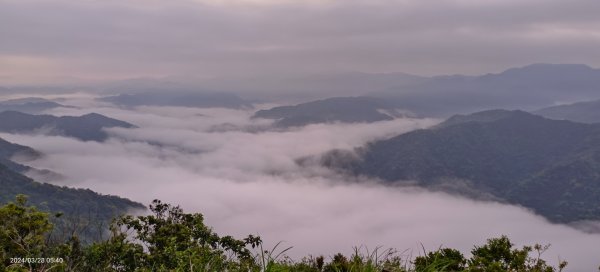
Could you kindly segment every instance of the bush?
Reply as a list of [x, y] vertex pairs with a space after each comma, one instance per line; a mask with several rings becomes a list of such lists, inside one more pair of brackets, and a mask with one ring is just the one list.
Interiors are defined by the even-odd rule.
[[[560, 271], [568, 264], [562, 261], [557, 268], [551, 267], [540, 257], [549, 246], [538, 245], [515, 248], [506, 236], [489, 239], [485, 245], [473, 247], [471, 259], [466, 259], [459, 251], [449, 248], [442, 248], [415, 258], [413, 262], [391, 249], [382, 251], [378, 247], [372, 252], [363, 247], [354, 249], [354, 253], [349, 257], [339, 253], [326, 260], [323, 256], [305, 258], [300, 261], [294, 261], [284, 255], [290, 248], [279, 251], [278, 244], [270, 250], [264, 250], [260, 237], [250, 235], [242, 239], [225, 236], [221, 237], [204, 224], [204, 217], [200, 213], [187, 214], [180, 208], [156, 200], [150, 205], [151, 215], [143, 216], [123, 216], [116, 219], [111, 226], [110, 238], [87, 245], [82, 245], [76, 235], [60, 242], [47, 239], [52, 229], [48, 214], [27, 205], [27, 197], [20, 195], [12, 202], [0, 208], [0, 271], [141, 271], [238, 271], [275, 272], [279, 271], [300, 272], [413, 272], [443, 271], [492, 272], [496, 271], [535, 272], [551, 272]], [[63, 262], [45, 263], [11, 263], [11, 258], [24, 258], [59, 257]]]

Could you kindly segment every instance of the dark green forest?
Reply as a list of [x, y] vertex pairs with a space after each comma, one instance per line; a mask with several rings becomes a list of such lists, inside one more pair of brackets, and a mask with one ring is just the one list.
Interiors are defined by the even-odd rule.
[[13, 201], [16, 195], [26, 193], [30, 198], [30, 204], [36, 205], [39, 210], [59, 215], [53, 221], [55, 233], [61, 232], [63, 236], [69, 233], [78, 233], [79, 238], [84, 242], [88, 242], [102, 238], [106, 234], [106, 230], [113, 218], [128, 211], [132, 212], [145, 209], [144, 205], [116, 196], [102, 195], [87, 189], [77, 189], [37, 182], [1, 164], [0, 166], [0, 205]]
[[321, 162], [326, 166], [346, 172], [354, 176], [363, 175], [380, 179], [387, 185], [416, 185], [434, 190], [439, 190], [479, 198], [490, 199], [524, 206], [554, 222], [565, 223], [583, 220], [596, 220], [600, 219], [600, 142], [600, 125], [578, 123], [562, 120], [552, 120], [522, 111], [490, 110], [467, 115], [457, 115], [432, 128], [412, 131], [392, 138], [371, 143], [357, 150], [359, 158], [341, 151], [330, 152], [322, 157]]
[[562, 271], [568, 264], [563, 260], [557, 268], [549, 265], [541, 256], [549, 246], [537, 245], [516, 248], [506, 236], [489, 239], [486, 244], [474, 246], [468, 258], [456, 249], [444, 248], [429, 252], [420, 252], [415, 259], [408, 259], [394, 249], [383, 250], [379, 248], [372, 251], [356, 247], [352, 255], [336, 254], [329, 256], [308, 256], [298, 260], [293, 260], [285, 255], [290, 248], [283, 248], [278, 244], [272, 248], [265, 248], [261, 238], [253, 235], [241, 238], [220, 235], [205, 224], [203, 215], [199, 213], [185, 213], [181, 208], [155, 200], [149, 207], [151, 214], [142, 216], [121, 215], [113, 220], [108, 237], [89, 243], [82, 243], [77, 233], [56, 236], [54, 223], [57, 216], [40, 210], [29, 203], [26, 196], [18, 195], [15, 200], [0, 208], [0, 271], [194, 271], [287, 271], [310, 272], [366, 272], [375, 271], [400, 272], [423, 271], [527, 271], [543, 272]]

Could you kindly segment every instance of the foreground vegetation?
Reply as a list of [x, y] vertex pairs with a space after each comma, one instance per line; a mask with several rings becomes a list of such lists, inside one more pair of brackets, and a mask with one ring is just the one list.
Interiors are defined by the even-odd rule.
[[562, 261], [557, 268], [548, 265], [540, 256], [549, 247], [539, 245], [515, 248], [507, 237], [489, 239], [485, 245], [474, 247], [470, 259], [455, 249], [441, 248], [432, 252], [425, 252], [412, 260], [403, 258], [401, 254], [393, 250], [357, 250], [350, 256], [337, 254], [330, 257], [310, 256], [296, 262], [285, 256], [287, 249], [264, 249], [260, 237], [250, 235], [242, 239], [237, 239], [230, 236], [220, 236], [204, 224], [203, 215], [184, 213], [180, 208], [155, 200], [150, 207], [152, 214], [147, 216], [123, 216], [115, 219], [110, 228], [109, 238], [89, 244], [82, 244], [76, 234], [68, 237], [56, 237], [53, 232], [52, 218], [46, 213], [27, 205], [27, 198], [21, 194], [15, 201], [0, 207], [0, 271], [231, 271], [255, 271], [340, 272], [373, 272], [377, 271], [398, 272], [421, 271], [527, 271], [544, 272], [561, 271], [568, 264]]
[[[27, 192], [31, 199], [30, 203], [35, 205], [41, 210], [61, 213], [60, 218], [53, 218], [53, 236], [67, 236], [76, 234], [81, 241], [88, 242], [103, 239], [102, 234], [114, 218], [128, 211], [145, 210], [145, 206], [127, 199], [108, 195], [102, 195], [87, 189], [78, 189], [37, 182], [26, 176], [5, 166], [6, 161], [2, 162], [0, 154], [0, 203], [7, 203], [13, 200], [17, 194]], [[0, 153], [7, 149], [0, 138]]]

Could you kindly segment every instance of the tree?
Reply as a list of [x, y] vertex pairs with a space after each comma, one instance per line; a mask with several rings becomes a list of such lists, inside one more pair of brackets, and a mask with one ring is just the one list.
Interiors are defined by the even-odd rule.
[[[471, 252], [473, 256], [468, 262], [469, 264], [468, 271], [479, 272], [491, 272], [520, 271], [543, 272], [552, 272], [556, 271], [554, 267], [547, 265], [545, 261], [541, 259], [541, 254], [550, 247], [548, 246], [542, 246], [537, 244], [533, 246], [525, 246], [521, 249], [513, 249], [513, 245], [507, 236], [503, 236], [499, 238], [488, 239], [487, 244], [479, 247], [475, 247]], [[559, 272], [568, 264], [564, 261], [559, 264]], [[538, 253], [537, 257], [531, 257], [530, 254], [534, 249]]]
[[38, 211], [35, 207], [27, 206], [27, 197], [23, 195], [17, 195], [15, 201], [0, 207], [0, 259], [4, 261], [0, 266], [3, 270], [9, 268], [17, 270], [27, 267], [30, 271], [36, 268], [42, 270], [51, 264], [16, 261], [13, 260], [16, 258], [41, 258], [47, 251], [45, 240], [45, 236], [53, 227], [49, 220], [48, 214], [44, 212]]
[[[568, 264], [564, 261], [556, 268], [550, 266], [540, 257], [549, 246], [533, 245], [515, 249], [509, 239], [505, 236], [488, 240], [486, 244], [474, 247], [471, 258], [467, 260], [455, 249], [443, 248], [416, 258], [412, 265], [394, 250], [379, 252], [378, 248], [365, 254], [358, 247], [349, 258], [339, 252], [327, 263], [323, 257], [305, 258], [298, 263], [284, 256], [289, 247], [275, 254], [278, 244], [271, 251], [263, 250], [261, 238], [250, 235], [241, 240], [228, 236], [221, 237], [204, 224], [204, 217], [198, 213], [184, 213], [182, 209], [156, 200], [149, 206], [152, 214], [145, 216], [123, 216], [116, 219], [110, 227], [111, 236], [105, 240], [87, 245], [80, 242], [78, 236], [73, 236], [64, 241], [56, 241], [49, 239], [52, 226], [48, 213], [42, 212], [31, 206], [27, 206], [27, 197], [19, 195], [15, 201], [0, 207], [0, 271], [79, 271], [83, 272], [106, 271], [120, 272], [183, 271], [306, 272], [344, 272], [375, 271], [398, 272], [456, 271], [477, 272], [551, 272], [560, 271]], [[49, 258], [60, 258], [61, 262], [15, 262], [13, 258]], [[258, 248], [259, 253], [253, 252], [251, 248]]]
[[192, 214], [184, 213], [180, 207], [163, 203], [156, 199], [149, 207], [153, 215], [143, 216], [122, 216], [115, 221], [112, 226], [113, 235], [109, 240], [102, 243], [97, 243], [90, 248], [88, 258], [96, 267], [100, 266], [107, 269], [116, 268], [120, 271], [137, 271], [141, 268], [151, 271], [160, 271], [183, 270], [187, 271], [206, 270], [214, 271], [235, 268], [249, 268], [255, 266], [254, 257], [248, 247], [256, 247], [262, 243], [261, 238], [250, 235], [241, 241], [230, 236], [220, 237], [204, 224], [203, 214], [196, 213]]
[[448, 248], [444, 248], [436, 251], [427, 253], [425, 256], [420, 256], [415, 258], [414, 265], [415, 271], [463, 271], [467, 262], [463, 255], [457, 250]]

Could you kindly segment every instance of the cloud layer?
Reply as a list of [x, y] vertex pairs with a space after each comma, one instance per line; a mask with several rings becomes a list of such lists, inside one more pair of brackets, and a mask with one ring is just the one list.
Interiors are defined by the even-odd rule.
[[[459, 248], [467, 254], [472, 245], [485, 243], [485, 239], [507, 234], [519, 245], [550, 242], [553, 246], [544, 256], [555, 263], [561, 258], [571, 262], [570, 271], [588, 271], [596, 268], [600, 236], [583, 233], [565, 226], [553, 225], [521, 208], [493, 203], [476, 202], [439, 193], [433, 193], [414, 188], [393, 188], [380, 186], [373, 182], [352, 183], [353, 179], [335, 175], [319, 168], [301, 168], [293, 162], [297, 158], [322, 152], [334, 148], [351, 148], [373, 140], [432, 125], [437, 120], [401, 119], [370, 124], [352, 124], [312, 125], [301, 129], [286, 131], [255, 130], [266, 126], [264, 122], [249, 119], [250, 112], [236, 110], [144, 107], [132, 111], [96, 105], [91, 110], [137, 124], [139, 129], [111, 129], [114, 138], [105, 143], [85, 142], [59, 137], [1, 134], [5, 139], [34, 147], [48, 155], [45, 159], [34, 162], [34, 166], [51, 169], [69, 177], [61, 184], [92, 189], [104, 193], [115, 194], [146, 203], [154, 199], [181, 205], [186, 211], [201, 212], [217, 232], [238, 235], [261, 234], [270, 246], [282, 240], [285, 246], [295, 247], [288, 253], [294, 258], [319, 254], [350, 253], [353, 246], [364, 245], [372, 249], [378, 246], [393, 247], [412, 255], [418, 255], [422, 244], [428, 251], [443, 246]], [[81, 109], [60, 109], [62, 114], [81, 114]], [[228, 123], [225, 130], [214, 130], [224, 123]]]
[[584, 63], [599, 67], [597, 48], [600, 44], [599, 20], [600, 2], [592, 0], [477, 1], [465, 0], [425, 1], [359, 0], [300, 1], [240, 0], [176, 0], [172, 1], [140, 0], [109, 1], [35, 0], [9, 0], [0, 2], [0, 68], [0, 79], [6, 83], [27, 83], [49, 81], [74, 81], [73, 77], [92, 79], [126, 78], [144, 76], [190, 75], [198, 78], [266, 74], [310, 74], [335, 71], [389, 72], [400, 71], [422, 74], [491, 72], [535, 62]]

